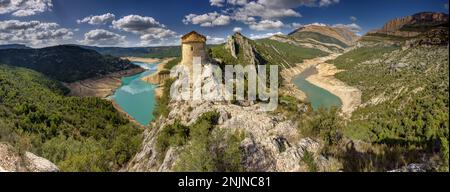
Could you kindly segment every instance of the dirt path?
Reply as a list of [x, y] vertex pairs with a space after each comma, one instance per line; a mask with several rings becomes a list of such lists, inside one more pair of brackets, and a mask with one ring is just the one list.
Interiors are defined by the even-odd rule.
[[307, 60], [302, 63], [297, 64], [295, 67], [282, 71], [282, 75], [285, 80], [283, 83], [285, 93], [296, 97], [301, 100], [307, 100], [306, 94], [297, 88], [297, 86], [292, 83], [294, 77], [300, 74], [308, 68], [313, 67], [317, 69], [318, 73], [310, 76], [306, 80], [311, 83], [326, 90], [340, 98], [343, 104], [342, 107], [342, 111], [345, 116], [349, 117], [354, 110], [361, 104], [361, 91], [356, 88], [349, 86], [343, 82], [335, 78], [334, 75], [339, 72], [340, 72], [334, 65], [325, 63], [326, 61], [336, 59], [340, 54], [332, 54], [328, 56]]

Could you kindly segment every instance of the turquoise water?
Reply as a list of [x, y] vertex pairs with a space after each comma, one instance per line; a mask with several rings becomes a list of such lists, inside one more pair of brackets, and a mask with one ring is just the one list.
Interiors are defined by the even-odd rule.
[[155, 97], [155, 91], [156, 86], [145, 82], [140, 79], [151, 74], [155, 72], [159, 63], [154, 63], [132, 62], [136, 65], [138, 65], [147, 70], [141, 73], [128, 77], [122, 78], [122, 83], [121, 87], [117, 89], [112, 97], [111, 97], [120, 107], [123, 110], [131, 116], [138, 122], [143, 125], [147, 125], [154, 119], [153, 112], [156, 104]]
[[317, 111], [320, 107], [327, 108], [327, 109], [333, 107], [333, 106], [337, 107], [341, 107], [342, 103], [339, 97], [336, 96], [324, 89], [314, 85], [309, 82], [305, 79], [311, 75], [316, 74], [317, 72], [315, 68], [308, 68], [302, 73], [294, 78], [293, 83], [301, 90], [305, 93], [308, 98], [308, 99], [312, 106], [313, 110]]

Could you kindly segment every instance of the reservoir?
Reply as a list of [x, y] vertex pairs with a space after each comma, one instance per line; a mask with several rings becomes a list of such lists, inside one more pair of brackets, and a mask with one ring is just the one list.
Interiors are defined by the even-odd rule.
[[306, 79], [309, 76], [317, 73], [316, 67], [312, 67], [307, 69], [302, 73], [295, 77], [294, 76], [293, 82], [299, 89], [305, 93], [308, 99], [311, 104], [314, 111], [316, 111], [321, 107], [329, 109], [330, 108], [334, 106], [336, 107], [340, 107], [342, 106], [342, 102], [339, 97], [336, 96], [324, 89], [320, 87], [314, 85], [308, 82]]
[[154, 118], [153, 113], [155, 106], [156, 102], [155, 95], [155, 91], [156, 85], [149, 84], [142, 80], [142, 78], [156, 72], [159, 62], [155, 63], [133, 62], [133, 64], [138, 65], [142, 68], [147, 70], [143, 72], [132, 76], [122, 78], [122, 85], [115, 92], [111, 97], [120, 107], [124, 111], [134, 118], [138, 122], [143, 125], [148, 125]]

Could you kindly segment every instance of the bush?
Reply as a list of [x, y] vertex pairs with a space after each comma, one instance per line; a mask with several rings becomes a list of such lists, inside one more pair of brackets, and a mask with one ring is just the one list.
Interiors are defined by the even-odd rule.
[[318, 167], [316, 163], [315, 164], [315, 160], [314, 157], [312, 153], [306, 150], [305, 151], [302, 158], [302, 162], [306, 164], [308, 166], [309, 172], [316, 172], [318, 171]]
[[326, 146], [330, 146], [338, 144], [342, 137], [343, 120], [339, 115], [337, 108], [333, 108], [328, 110], [322, 108], [310, 115], [310, 117], [304, 116], [304, 118], [299, 125], [299, 130], [302, 135], [308, 137], [318, 137], [324, 140]]

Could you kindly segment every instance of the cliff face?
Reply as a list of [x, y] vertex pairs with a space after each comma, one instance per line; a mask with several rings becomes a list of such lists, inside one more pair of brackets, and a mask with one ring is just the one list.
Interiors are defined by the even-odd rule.
[[376, 33], [396, 36], [405, 37], [413, 37], [417, 36], [423, 32], [418, 29], [420, 27], [424, 28], [425, 27], [430, 27], [448, 24], [448, 15], [443, 13], [425, 12], [423, 13], [419, 13], [409, 16], [394, 19], [386, 23], [381, 29], [370, 32], [368, 33], [371, 34]]
[[235, 33], [233, 36], [229, 37], [225, 45], [225, 48], [230, 52], [232, 57], [236, 59], [242, 60], [243, 64], [257, 65], [260, 64], [260, 63], [257, 57], [257, 52], [255, 48], [251, 43], [250, 40], [245, 37], [239, 33]]
[[6, 144], [0, 143], [0, 172], [57, 172], [59, 171], [58, 167], [48, 160], [37, 156], [29, 152], [25, 152], [25, 154], [21, 155], [14, 149], [10, 145]]

